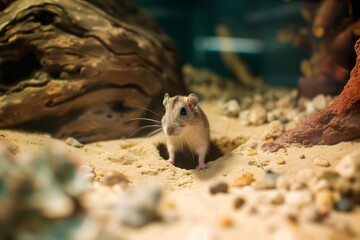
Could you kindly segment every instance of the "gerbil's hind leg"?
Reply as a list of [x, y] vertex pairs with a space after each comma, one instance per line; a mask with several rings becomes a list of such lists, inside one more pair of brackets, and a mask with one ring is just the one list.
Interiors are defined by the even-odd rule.
[[198, 164], [197, 168], [200, 172], [200, 170], [204, 170], [209, 167], [205, 164], [205, 157], [207, 152], [206, 148], [205, 150], [202, 150], [198, 151], [199, 158], [198, 159]]

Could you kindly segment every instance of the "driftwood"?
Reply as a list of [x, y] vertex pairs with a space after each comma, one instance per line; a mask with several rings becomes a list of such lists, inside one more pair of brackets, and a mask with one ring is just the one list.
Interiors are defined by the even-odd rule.
[[0, 7], [0, 128], [24, 128], [28, 130], [46, 131], [59, 138], [74, 137], [83, 142], [111, 139], [127, 136], [138, 128], [141, 123], [127, 120], [146, 116], [146, 111], [142, 108], [149, 108], [156, 111], [161, 105], [161, 100], [165, 91], [172, 95], [185, 92], [185, 88], [182, 82], [180, 70], [173, 43], [148, 15], [128, 1], [104, 0], [6, 0], [2, 0]]
[[337, 97], [332, 105], [322, 111], [317, 113], [294, 129], [287, 132], [272, 142], [265, 144], [263, 148], [270, 151], [276, 151], [281, 148], [290, 143], [299, 143], [305, 145], [329, 145], [338, 143], [342, 141], [352, 140], [360, 137], [360, 40], [358, 40], [355, 46], [357, 57], [356, 65], [351, 72], [350, 78], [341, 94]]

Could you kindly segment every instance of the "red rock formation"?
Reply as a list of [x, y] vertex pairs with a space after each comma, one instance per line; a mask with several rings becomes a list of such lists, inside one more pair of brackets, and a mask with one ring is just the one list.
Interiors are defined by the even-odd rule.
[[274, 141], [264, 145], [263, 149], [273, 152], [281, 148], [290, 143], [299, 143], [307, 146], [312, 145], [329, 145], [338, 143], [344, 141], [360, 138], [360, 41], [359, 39], [355, 45], [355, 49], [357, 56], [356, 64], [352, 71], [348, 82], [341, 93], [336, 99], [332, 105], [322, 111], [315, 114], [306, 121], [295, 128], [287, 132]]

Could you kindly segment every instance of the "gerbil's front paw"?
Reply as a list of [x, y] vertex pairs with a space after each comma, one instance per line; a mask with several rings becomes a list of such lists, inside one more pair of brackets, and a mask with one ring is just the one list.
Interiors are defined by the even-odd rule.
[[200, 163], [196, 168], [200, 171], [200, 170], [204, 170], [209, 167], [204, 163]]
[[166, 161], [174, 165], [174, 159], [169, 159]]

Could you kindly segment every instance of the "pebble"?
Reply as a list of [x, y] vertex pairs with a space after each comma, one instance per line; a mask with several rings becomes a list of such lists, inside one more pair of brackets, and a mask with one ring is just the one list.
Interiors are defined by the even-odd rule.
[[65, 141], [67, 145], [72, 146], [78, 148], [80, 148], [84, 146], [84, 145], [74, 138], [70, 137], [68, 137]]
[[317, 158], [315, 158], [314, 163], [316, 165], [322, 167], [329, 167], [330, 165], [329, 161], [323, 158], [319, 157]]
[[255, 126], [261, 125], [262, 124], [266, 122], [267, 118], [267, 113], [265, 108], [261, 106], [257, 106], [251, 109], [249, 114], [248, 119], [250, 123], [251, 124]]
[[304, 154], [302, 154], [301, 156], [300, 154], [300, 159], [305, 159], [306, 158]]
[[238, 209], [242, 207], [244, 205], [245, 201], [245, 199], [241, 197], [238, 197], [234, 199], [233, 203], [233, 207], [234, 209]]
[[353, 199], [352, 198], [344, 197], [339, 200], [341, 201], [336, 202], [335, 205], [335, 209], [339, 211], [348, 212], [352, 211], [355, 205], [355, 203]]
[[223, 216], [219, 219], [219, 223], [221, 227], [228, 228], [233, 226], [234, 224], [234, 223], [233, 219], [229, 216]]
[[318, 213], [318, 212], [314, 204], [310, 204], [305, 206], [301, 209], [301, 218], [302, 218], [308, 221], [314, 222], [318, 222], [324, 218]]
[[322, 94], [317, 95], [314, 99], [313, 97], [312, 103], [315, 110], [318, 111], [325, 109], [327, 106], [327, 102], [326, 97]]
[[227, 193], [228, 191], [228, 184], [224, 182], [220, 181], [215, 183], [210, 186], [209, 190], [212, 195], [219, 193]]
[[282, 194], [278, 191], [267, 191], [261, 196], [260, 201], [263, 202], [271, 204], [276, 205], [282, 204], [284, 202], [284, 198], [283, 194]]
[[158, 219], [159, 215], [157, 210], [162, 196], [162, 190], [159, 184], [153, 183], [145, 186], [136, 188], [131, 191], [125, 192], [120, 197], [113, 213], [115, 217], [125, 224], [135, 227], [140, 227], [154, 220]]
[[273, 139], [275, 139], [280, 136], [285, 132], [285, 128], [282, 122], [278, 120], [277, 120], [270, 122], [270, 123], [267, 128], [264, 132], [263, 137], [264, 140]]
[[247, 156], [253, 156], [257, 155], [257, 151], [255, 150], [245, 150], [247, 151], [243, 151], [242, 153]]
[[82, 176], [86, 179], [84, 180], [93, 181], [94, 181], [94, 180], [96, 176], [96, 174], [94, 170], [91, 166], [87, 165], [81, 165], [78, 170], [81, 175]]
[[285, 159], [281, 158], [277, 158], [276, 161], [276, 163], [280, 165], [285, 164]]
[[124, 188], [126, 188], [130, 182], [127, 177], [123, 174], [117, 171], [108, 171], [110, 172], [106, 172], [104, 176], [101, 180], [102, 183], [107, 185], [110, 186], [119, 185]]
[[326, 189], [327, 190], [322, 190], [316, 193], [315, 196], [315, 206], [319, 214], [323, 215], [327, 215], [332, 211], [334, 203], [332, 193], [331, 191]]
[[238, 117], [239, 118], [239, 122], [240, 126], [249, 126], [250, 124], [249, 120], [250, 110], [243, 110], [245, 111], [240, 111], [240, 113]]
[[231, 117], [236, 117], [238, 116], [240, 111], [240, 107], [238, 101], [234, 99], [232, 99], [225, 103], [224, 110], [225, 115]]
[[236, 179], [234, 184], [233, 185], [233, 186], [238, 187], [242, 187], [250, 185], [250, 184], [256, 180], [253, 178], [253, 174], [248, 172], [249, 173], [245, 173], [245, 175], [240, 177]]
[[360, 152], [359, 150], [348, 154], [341, 158], [335, 169], [341, 176], [347, 178], [351, 178], [355, 177], [357, 172], [360, 172]]
[[280, 190], [288, 190], [290, 188], [290, 184], [288, 180], [285, 177], [281, 176], [277, 179], [276, 184], [276, 188]]
[[335, 189], [343, 195], [347, 195], [351, 193], [352, 187], [352, 183], [350, 179], [341, 177], [334, 183], [333, 188], [334, 186], [334, 190]]
[[277, 180], [281, 175], [277, 173], [270, 170], [268, 170], [265, 175], [263, 179], [254, 186], [254, 188], [258, 190], [267, 189], [273, 189], [277, 186], [276, 185]]
[[292, 191], [288, 192], [285, 196], [285, 203], [290, 207], [297, 208], [297, 209], [308, 204], [312, 202], [312, 197], [311, 193], [307, 190], [295, 190], [297, 191]]

